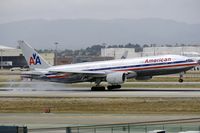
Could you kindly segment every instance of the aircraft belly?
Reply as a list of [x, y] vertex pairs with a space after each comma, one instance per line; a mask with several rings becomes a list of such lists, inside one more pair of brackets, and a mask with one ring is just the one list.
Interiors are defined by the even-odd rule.
[[183, 72], [189, 70], [193, 68], [194, 67], [183, 67], [181, 68], [173, 68], [161, 69], [157, 69], [143, 70], [134, 71], [136, 72], [138, 76], [148, 76], [161, 75], [165, 75], [177, 73]]

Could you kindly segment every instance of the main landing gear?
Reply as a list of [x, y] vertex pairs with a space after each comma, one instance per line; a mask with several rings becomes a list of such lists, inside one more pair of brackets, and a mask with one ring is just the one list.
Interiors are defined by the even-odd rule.
[[105, 91], [105, 87], [103, 86], [93, 86], [91, 89], [91, 91]]
[[[95, 84], [97, 85], [92, 87], [91, 86], [91, 91], [105, 91], [106, 89], [105, 87], [100, 85], [100, 84], [102, 80], [100, 79], [96, 79]], [[120, 89], [121, 87], [121, 85], [109, 85], [107, 86], [107, 90]]]
[[[107, 89], [103, 86], [102, 86], [96, 85], [98, 86], [93, 86], [91, 89], [91, 91], [104, 91]], [[109, 90], [120, 89], [121, 87], [121, 85], [109, 85], [111, 86], [107, 86], [108, 91]]]
[[105, 91], [106, 90], [104, 86], [100, 86], [101, 80], [102, 79], [96, 79], [95, 83], [96, 85], [97, 86], [93, 86], [91, 89], [91, 91]]
[[107, 88], [108, 90], [119, 89], [121, 88], [121, 85], [110, 85], [112, 86], [107, 86]]

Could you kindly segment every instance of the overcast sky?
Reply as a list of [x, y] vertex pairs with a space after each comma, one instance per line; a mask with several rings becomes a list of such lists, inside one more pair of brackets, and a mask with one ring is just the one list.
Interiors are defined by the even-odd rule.
[[192, 23], [200, 23], [200, 0], [0, 0], [0, 23], [22, 20], [31, 19], [77, 19], [81, 18], [94, 19], [114, 19], [123, 18], [129, 19], [152, 18], [158, 18], [169, 19], [181, 22]]

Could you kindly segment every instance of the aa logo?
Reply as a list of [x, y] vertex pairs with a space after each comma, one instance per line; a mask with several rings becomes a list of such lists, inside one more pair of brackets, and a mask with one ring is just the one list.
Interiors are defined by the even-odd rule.
[[35, 65], [40, 64], [41, 66], [41, 62], [39, 56], [36, 55], [36, 53], [33, 53], [32, 57], [30, 57], [29, 61], [29, 65]]

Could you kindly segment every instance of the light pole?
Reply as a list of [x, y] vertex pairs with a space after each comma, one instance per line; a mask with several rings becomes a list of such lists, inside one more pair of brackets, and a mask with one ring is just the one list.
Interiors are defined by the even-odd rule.
[[156, 50], [155, 47], [156, 49], [156, 44], [153, 44], [154, 52], [154, 57], [156, 54]]
[[[106, 45], [108, 44], [104, 43], [102, 44], [104, 48], [104, 53], [102, 54], [104, 57], [105, 58], [102, 60], [106, 60]], [[102, 52], [102, 51], [101, 50], [101, 52]]]
[[182, 46], [182, 50], [181, 55], [184, 55], [184, 46]]
[[57, 52], [58, 44], [60, 43], [56, 42], [53, 44], [56, 46], [55, 51], [55, 64], [53, 65], [57, 65]]
[[3, 69], [3, 49], [0, 49], [1, 53], [1, 69]]

